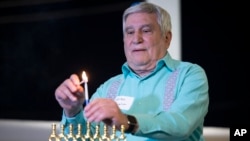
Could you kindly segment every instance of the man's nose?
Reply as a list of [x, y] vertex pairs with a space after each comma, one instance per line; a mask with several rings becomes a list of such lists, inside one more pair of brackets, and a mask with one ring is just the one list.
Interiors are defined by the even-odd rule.
[[142, 42], [143, 42], [142, 34], [140, 32], [136, 32], [133, 37], [133, 42], [134, 44], [138, 44]]

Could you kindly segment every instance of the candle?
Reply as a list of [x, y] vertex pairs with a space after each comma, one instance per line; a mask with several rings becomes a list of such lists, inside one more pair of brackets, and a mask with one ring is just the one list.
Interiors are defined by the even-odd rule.
[[84, 81], [85, 96], [85, 98], [86, 106], [88, 104], [89, 100], [88, 87], [88, 83], [87, 85], [88, 80], [87, 76], [85, 72], [86, 71], [83, 71], [82, 76], [82, 81], [80, 83], [81, 85]]

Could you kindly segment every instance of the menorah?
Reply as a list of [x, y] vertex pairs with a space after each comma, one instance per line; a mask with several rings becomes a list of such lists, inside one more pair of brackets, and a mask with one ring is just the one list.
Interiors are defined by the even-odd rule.
[[124, 125], [121, 125], [121, 130], [119, 135], [118, 136], [116, 128], [113, 124], [111, 135], [108, 131], [108, 126], [104, 124], [103, 128], [103, 132], [101, 135], [100, 129], [100, 125], [98, 124], [95, 125], [95, 133], [93, 134], [92, 135], [90, 126], [91, 124], [92, 123], [88, 122], [86, 124], [86, 132], [84, 135], [82, 132], [82, 124], [78, 124], [77, 129], [77, 133], [74, 133], [73, 130], [73, 124], [70, 124], [69, 127], [69, 131], [66, 135], [64, 131], [65, 129], [65, 125], [61, 124], [60, 125], [60, 133], [57, 133], [57, 126], [54, 122], [52, 125], [52, 130], [48, 140], [51, 141], [126, 141], [126, 138], [124, 130], [125, 130]]

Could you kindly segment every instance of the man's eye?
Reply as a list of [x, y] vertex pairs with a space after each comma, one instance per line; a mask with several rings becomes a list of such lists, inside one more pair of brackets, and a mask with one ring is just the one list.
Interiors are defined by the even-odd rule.
[[127, 31], [127, 34], [133, 34], [135, 32], [131, 31]]
[[147, 33], [151, 31], [152, 30], [146, 29], [142, 31], [145, 33]]

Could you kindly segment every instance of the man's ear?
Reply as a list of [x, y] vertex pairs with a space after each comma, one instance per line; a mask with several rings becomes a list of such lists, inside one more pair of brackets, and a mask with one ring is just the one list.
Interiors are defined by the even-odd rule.
[[166, 31], [165, 38], [167, 43], [170, 44], [170, 43], [172, 39], [172, 33], [173, 32], [169, 31], [167, 33]]

